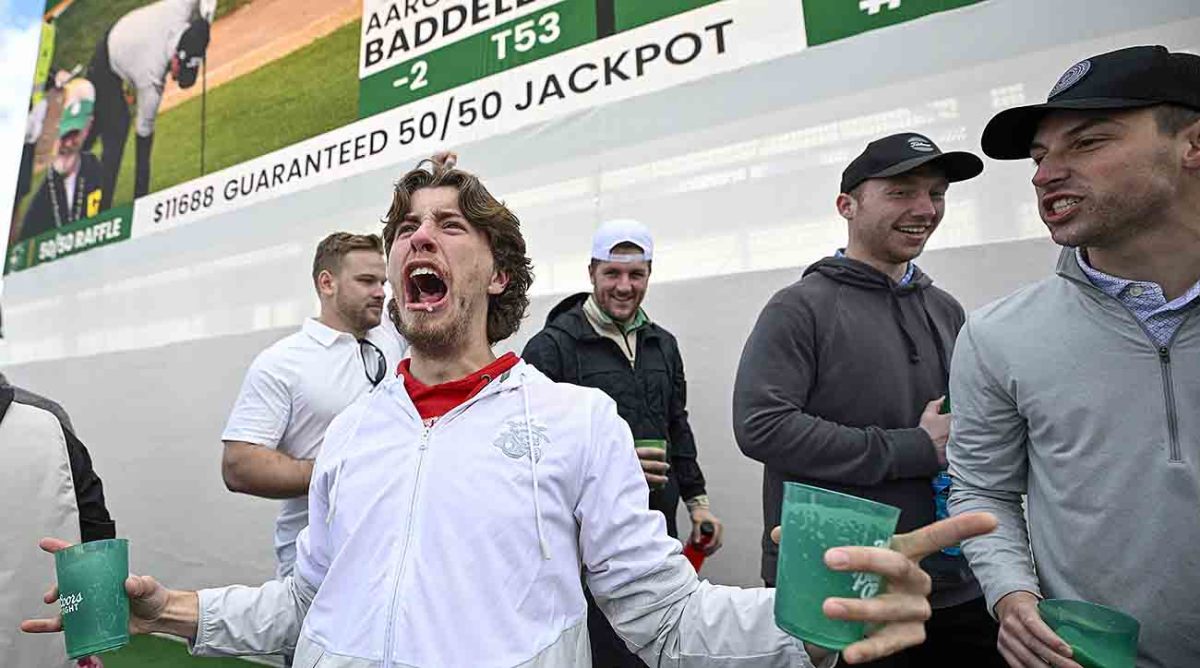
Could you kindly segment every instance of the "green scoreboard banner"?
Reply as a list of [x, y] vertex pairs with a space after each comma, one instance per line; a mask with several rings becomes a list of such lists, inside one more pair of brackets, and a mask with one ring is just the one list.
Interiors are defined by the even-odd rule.
[[[371, 8], [364, 17], [359, 108], [362, 117], [402, 105], [557, 54], [710, 5], [723, 4], [733, 25], [744, 11], [761, 11], [784, 26], [793, 26], [798, 39], [784, 54], [942, 11], [976, 3], [982, 0], [778, 0], [770, 3], [711, 0], [506, 0], [415, 3], [403, 0], [367, 2]], [[674, 55], [679, 56], [685, 47], [677, 47]]]
[[810, 1], [803, 4], [808, 46], [815, 46], [855, 35], [870, 30], [893, 25], [931, 14], [973, 4], [981, 0], [856, 0], [847, 2], [833, 1]]
[[[364, 172], [417, 160], [434, 152], [755, 64], [984, 0], [360, 0], [323, 0], [324, 15], [307, 23], [295, 17], [257, 16], [255, 0], [193, 0], [198, 17], [213, 22], [202, 85], [187, 89], [168, 80], [156, 116], [150, 117], [139, 101], [129, 101], [141, 128], [152, 117], [155, 136], [150, 165], [134, 164], [132, 137], [118, 175], [80, 174], [108, 188], [79, 207], [59, 193], [74, 171], [104, 166], [103, 149], [70, 133], [96, 133], [103, 119], [87, 120], [89, 90], [79, 67], [65, 69], [90, 57], [92, 41], [120, 33], [123, 18], [116, 3], [103, 18], [77, 11], [72, 0], [50, 0], [47, 14], [57, 27], [43, 34], [57, 46], [39, 60], [39, 77], [47, 78], [30, 106], [45, 117], [43, 136], [35, 145], [53, 149], [23, 163], [24, 181], [4, 271], [17, 271], [109, 244], [204, 220], [219, 224], [219, 214]], [[241, 49], [230, 33], [251, 29], [264, 48]], [[149, 192], [134, 193], [135, 172], [142, 179], [153, 168]], [[73, 139], [86, 154], [77, 159], [58, 149]], [[144, 0], [145, 11], [162, 4]]]

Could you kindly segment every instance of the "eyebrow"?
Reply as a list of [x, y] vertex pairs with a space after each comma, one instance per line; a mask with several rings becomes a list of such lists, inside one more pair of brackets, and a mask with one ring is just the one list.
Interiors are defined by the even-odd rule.
[[[464, 216], [457, 210], [442, 208], [433, 210], [434, 218], [437, 220], [442, 220], [447, 218], [460, 217]], [[416, 213], [410, 212], [403, 217], [403, 221], [414, 221], [419, 220], [419, 216]]]
[[[1084, 120], [1077, 124], [1064, 134], [1069, 138], [1074, 137], [1097, 126], [1108, 124], [1121, 125], [1120, 121], [1111, 117], [1104, 116], [1100, 117], [1095, 117]], [[1030, 149], [1040, 148], [1044, 149], [1047, 147], [1036, 140], [1031, 142]]]

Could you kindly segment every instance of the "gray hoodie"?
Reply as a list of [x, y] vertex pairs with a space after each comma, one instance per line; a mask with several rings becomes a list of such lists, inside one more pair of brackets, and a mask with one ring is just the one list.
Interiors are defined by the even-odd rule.
[[[784, 481], [797, 481], [878, 501], [901, 508], [897, 532], [907, 532], [935, 521], [935, 506], [930, 479], [938, 472], [937, 454], [928, 434], [917, 426], [926, 403], [945, 394], [950, 352], [965, 317], [961, 305], [916, 267], [911, 281], [902, 287], [869, 265], [848, 258], [830, 257], [808, 266], [802, 280], [776, 293], [765, 306], [742, 352], [733, 394], [733, 423], [738, 445], [746, 455], [765, 464], [763, 483], [763, 580], [774, 585], [777, 549], [768, 534], [779, 523]], [[937, 553], [921, 564], [933, 579], [932, 607], [950, 607], [980, 598], [981, 593], [964, 558]]]
[[[989, 610], [1006, 594], [1023, 589], [1049, 598], [1081, 599], [1119, 609], [1141, 620], [1138, 668], [1200, 667], [1200, 433], [1200, 318], [1196, 304], [1170, 344], [1160, 347], [1149, 338], [1133, 315], [1118, 301], [1091, 285], [1069, 248], [1060, 256], [1057, 274], [973, 313], [960, 334], [953, 356], [950, 389], [955, 407], [949, 456], [953, 485], [949, 507], [953, 514], [980, 510], [994, 513], [1001, 523], [995, 533], [967, 541], [963, 548], [986, 594]], [[1022, 494], [1027, 494], [1028, 525], [1022, 513]]]

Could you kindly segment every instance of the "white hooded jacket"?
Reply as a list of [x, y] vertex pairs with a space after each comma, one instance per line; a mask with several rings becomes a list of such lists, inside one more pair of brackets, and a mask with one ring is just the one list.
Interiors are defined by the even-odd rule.
[[591, 666], [581, 574], [621, 638], [651, 666], [811, 666], [801, 644], [777, 629], [773, 619], [773, 590], [723, 587], [699, 581], [675, 541], [667, 536], [662, 515], [646, 508], [647, 488], [627, 428], [609, 398], [598, 390], [554, 383], [523, 361], [427, 428], [399, 380], [392, 380], [359, 400], [332, 421], [316, 463], [309, 492], [310, 525], [300, 536], [295, 576], [255, 588], [238, 586], [200, 591], [200, 625], [192, 652], [199, 655], [295, 652], [296, 667], [436, 667]]

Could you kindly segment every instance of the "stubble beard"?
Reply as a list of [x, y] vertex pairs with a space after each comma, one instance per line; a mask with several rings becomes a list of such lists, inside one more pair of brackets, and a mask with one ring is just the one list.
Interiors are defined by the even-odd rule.
[[335, 307], [344, 322], [354, 329], [354, 331], [365, 333], [376, 327], [380, 324], [382, 318], [374, 316], [368, 309], [368, 304], [364, 304], [360, 307], [356, 308], [350, 305], [344, 304], [339, 300], [335, 303]]
[[1096, 198], [1091, 194], [1084, 201], [1084, 209], [1077, 214], [1077, 219], [1060, 230], [1061, 234], [1055, 235], [1052, 227], [1052, 237], [1062, 246], [1106, 249], [1121, 245], [1143, 232], [1156, 226], [1159, 221], [1157, 217], [1163, 210], [1163, 198], [1158, 190], [1142, 190], [1135, 192], [1121, 193], [1115, 192]]
[[448, 317], [443, 314], [432, 314], [419, 311], [411, 311], [407, 313], [407, 322], [403, 316], [396, 298], [388, 302], [388, 316], [412, 349], [426, 356], [438, 358], [449, 356], [464, 346], [468, 339], [470, 330], [469, 315], [471, 311], [468, 298], [459, 296], [456, 301], [456, 311]]
[[1173, 194], [1166, 168], [1172, 158], [1168, 149], [1159, 149], [1149, 159], [1149, 177], [1140, 183], [1130, 184], [1117, 184], [1112, 190], [1100, 195], [1085, 187], [1084, 208], [1071, 223], [1084, 223], [1075, 230], [1070, 229], [1070, 225], [1064, 230], [1066, 238], [1054, 240], [1064, 246], [1106, 249], [1119, 245], [1160, 224], [1164, 213], [1170, 205]]

